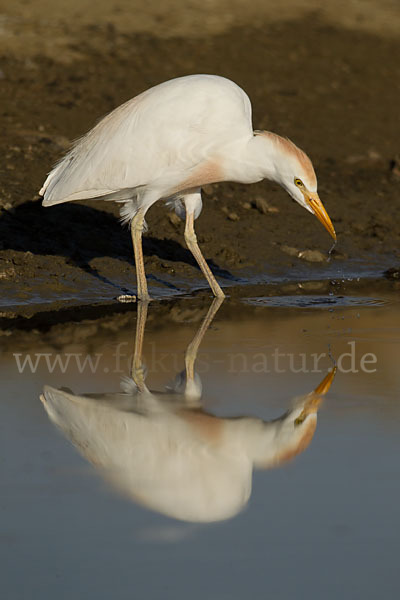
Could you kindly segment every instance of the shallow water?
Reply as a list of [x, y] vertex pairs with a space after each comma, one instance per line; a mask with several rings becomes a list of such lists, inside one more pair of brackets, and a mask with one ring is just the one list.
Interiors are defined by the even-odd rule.
[[170, 305], [168, 312], [155, 303], [122, 321], [105, 319], [77, 324], [56, 335], [39, 334], [34, 345], [16, 341], [13, 350], [2, 355], [1, 447], [0, 554], [3, 594], [6, 599], [35, 598], [229, 598], [398, 598], [400, 588], [397, 575], [400, 507], [399, 369], [400, 309], [397, 295], [339, 297], [329, 295], [258, 297], [207, 306], [192, 297]]

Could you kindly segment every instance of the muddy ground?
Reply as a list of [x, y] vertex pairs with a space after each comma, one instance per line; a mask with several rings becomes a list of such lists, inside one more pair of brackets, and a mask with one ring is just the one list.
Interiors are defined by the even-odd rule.
[[[252, 186], [221, 184], [205, 188], [203, 213], [197, 222], [198, 239], [219, 281], [233, 291], [238, 284], [336, 279], [381, 276], [386, 270], [399, 268], [400, 198], [400, 137], [399, 114], [400, 71], [399, 8], [396, 2], [364, 2], [334, 3], [339, 10], [317, 10], [318, 3], [289, 1], [278, 12], [272, 3], [219, 2], [167, 2], [163, 5], [137, 2], [57, 4], [39, 0], [32, 2], [0, 2], [0, 108], [2, 125], [0, 136], [0, 278], [3, 321], [45, 310], [53, 312], [64, 306], [111, 301], [124, 290], [135, 291], [135, 273], [129, 232], [118, 224], [118, 207], [110, 203], [93, 201], [42, 208], [37, 192], [52, 164], [62, 155], [72, 140], [84, 133], [105, 113], [150, 86], [172, 77], [199, 72], [221, 74], [234, 80], [246, 90], [253, 103], [255, 128], [266, 128], [291, 138], [311, 156], [318, 176], [320, 195], [336, 227], [338, 243], [329, 263], [326, 259], [331, 240], [320, 224], [276, 186], [266, 182]], [[183, 224], [176, 223], [164, 206], [154, 206], [148, 214], [149, 231], [144, 241], [146, 269], [154, 296], [159, 297], [188, 293], [206, 286], [183, 242]]]

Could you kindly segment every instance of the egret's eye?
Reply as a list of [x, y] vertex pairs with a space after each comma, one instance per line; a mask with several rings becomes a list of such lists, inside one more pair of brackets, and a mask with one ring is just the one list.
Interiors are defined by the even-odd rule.
[[304, 187], [304, 185], [300, 178], [295, 178], [295, 180], [294, 181], [296, 186], [300, 187]]

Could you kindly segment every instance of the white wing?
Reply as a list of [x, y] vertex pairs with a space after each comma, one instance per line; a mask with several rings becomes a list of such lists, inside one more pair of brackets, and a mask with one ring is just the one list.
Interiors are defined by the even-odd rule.
[[146, 91], [122, 105], [100, 121], [89, 133], [84, 136], [58, 164], [49, 175], [39, 193], [44, 196], [43, 205], [50, 205], [71, 200], [98, 197], [119, 193], [118, 199], [133, 197], [135, 188], [146, 186], [162, 191], [170, 189], [190, 177], [191, 170], [211, 157], [217, 156], [231, 143], [252, 135], [251, 105], [248, 97], [241, 88], [228, 79], [210, 75], [192, 75], [165, 82]]

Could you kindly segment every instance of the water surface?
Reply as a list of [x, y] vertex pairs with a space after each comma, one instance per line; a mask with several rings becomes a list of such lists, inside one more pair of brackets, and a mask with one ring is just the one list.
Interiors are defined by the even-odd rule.
[[[400, 508], [399, 368], [400, 310], [395, 295], [375, 296], [330, 300], [329, 296], [271, 299], [261, 298], [210, 305], [188, 298], [162, 312], [155, 302], [137, 318], [134, 311], [118, 326], [118, 319], [76, 323], [51, 336], [47, 331], [26, 343], [17, 338], [13, 348], [2, 356], [1, 447], [0, 551], [3, 595], [6, 599], [38, 598], [195, 598], [219, 599], [271, 597], [275, 599], [312, 598], [397, 598]], [[330, 390], [317, 387], [329, 377]], [[29, 354], [33, 369], [23, 363]], [[336, 375], [328, 374], [336, 363]]]

